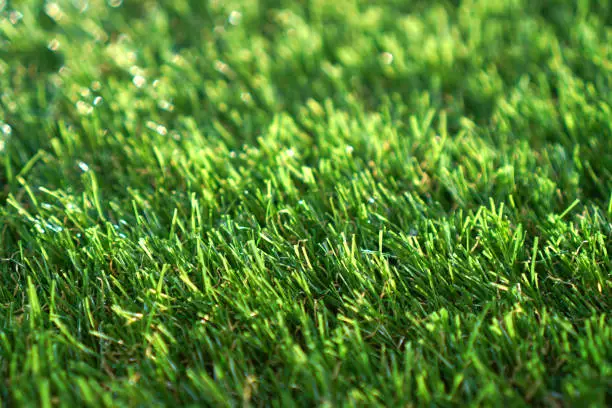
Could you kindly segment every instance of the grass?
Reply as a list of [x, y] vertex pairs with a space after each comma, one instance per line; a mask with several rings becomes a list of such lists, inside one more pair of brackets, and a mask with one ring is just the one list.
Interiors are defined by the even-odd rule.
[[0, 0], [0, 406], [309, 406], [604, 406], [612, 404], [612, 229], [612, 2], [605, 0], [325, 1], [78, 0], [70, 1]]

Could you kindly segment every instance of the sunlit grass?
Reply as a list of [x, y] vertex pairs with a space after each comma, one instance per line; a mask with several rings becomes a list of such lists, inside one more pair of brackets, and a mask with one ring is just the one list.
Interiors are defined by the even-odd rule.
[[608, 1], [473, 0], [469, 1], [266, 1], [0, 1], [0, 406], [342, 405], [431, 406], [606, 406], [612, 402], [612, 332], [609, 314], [612, 291], [612, 4]]

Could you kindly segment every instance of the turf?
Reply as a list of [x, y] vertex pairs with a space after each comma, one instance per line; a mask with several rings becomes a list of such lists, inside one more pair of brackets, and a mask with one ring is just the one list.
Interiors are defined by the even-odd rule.
[[0, 0], [0, 405], [11, 406], [433, 406], [604, 406], [612, 404], [612, 99], [612, 2], [607, 0], [482, 0], [448, 1], [266, 0], [68, 1]]

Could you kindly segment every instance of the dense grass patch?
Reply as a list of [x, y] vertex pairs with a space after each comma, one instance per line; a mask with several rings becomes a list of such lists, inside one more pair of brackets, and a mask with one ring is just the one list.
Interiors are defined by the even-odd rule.
[[612, 259], [612, 1], [550, 1], [506, 0], [424, 1], [278, 0], [0, 1], [0, 406], [327, 405], [450, 406], [478, 405], [603, 406], [612, 404]]

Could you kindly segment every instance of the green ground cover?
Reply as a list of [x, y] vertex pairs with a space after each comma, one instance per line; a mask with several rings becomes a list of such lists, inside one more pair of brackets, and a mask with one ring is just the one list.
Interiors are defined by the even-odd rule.
[[604, 0], [329, 1], [325, 0], [128, 0], [0, 1], [0, 406], [176, 406], [180, 405], [323, 406], [604, 406], [612, 404], [612, 231], [612, 1]]

